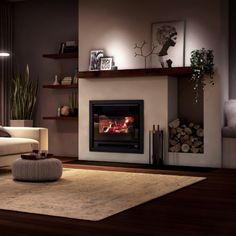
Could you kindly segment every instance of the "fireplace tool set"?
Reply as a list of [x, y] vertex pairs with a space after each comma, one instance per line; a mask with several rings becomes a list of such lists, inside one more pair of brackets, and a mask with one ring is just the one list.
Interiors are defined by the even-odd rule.
[[153, 165], [153, 167], [158, 168], [162, 167], [163, 165], [163, 130], [160, 130], [160, 126], [158, 125], [153, 125], [153, 129], [149, 131], [149, 163]]

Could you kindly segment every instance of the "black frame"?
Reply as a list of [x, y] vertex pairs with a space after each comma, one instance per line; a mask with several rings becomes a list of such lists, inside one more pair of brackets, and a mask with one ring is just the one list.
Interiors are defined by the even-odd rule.
[[[101, 57], [100, 60], [100, 69], [101, 71], [112, 70], [113, 62], [113, 57], [107, 57], [109, 56], [105, 57]], [[104, 61], [105, 60], [109, 60], [109, 68], [104, 69], [103, 67]]]
[[[127, 153], [144, 153], [144, 101], [142, 100], [90, 100], [89, 103], [89, 149], [90, 151], [103, 152], [108, 152]], [[129, 147], [129, 143], [125, 142], [124, 143], [120, 142], [112, 142], [103, 146], [99, 147], [99, 148], [94, 145], [94, 118], [92, 114], [92, 112], [93, 106], [110, 105], [112, 105], [111, 104], [115, 106], [117, 103], [117, 106], [122, 106], [123, 104], [127, 106], [130, 105], [138, 105], [139, 107], [139, 131], [138, 148], [132, 148], [132, 144], [131, 143]], [[101, 144], [102, 146], [102, 142], [100, 142]]]

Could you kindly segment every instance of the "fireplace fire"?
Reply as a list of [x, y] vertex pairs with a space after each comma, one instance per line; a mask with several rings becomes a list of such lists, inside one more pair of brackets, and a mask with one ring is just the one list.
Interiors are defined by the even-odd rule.
[[137, 153], [143, 153], [143, 100], [107, 100], [105, 101], [90, 101], [90, 151], [118, 152]]
[[129, 133], [133, 131], [133, 129], [134, 117], [114, 117], [100, 116], [99, 119], [99, 133]]

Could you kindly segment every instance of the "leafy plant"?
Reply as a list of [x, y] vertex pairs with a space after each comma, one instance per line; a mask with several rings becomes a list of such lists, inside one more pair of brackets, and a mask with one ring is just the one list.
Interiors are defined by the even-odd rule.
[[191, 80], [193, 81], [194, 85], [193, 90], [194, 88], [195, 94], [195, 101], [198, 102], [199, 94], [199, 89], [204, 89], [204, 88], [206, 84], [206, 77], [210, 77], [209, 84], [214, 85], [213, 77], [214, 73], [214, 67], [213, 58], [214, 60], [213, 50], [207, 50], [203, 48], [199, 50], [193, 50], [191, 53], [191, 57], [190, 59], [192, 71], [192, 75]]
[[69, 95], [69, 104], [71, 112], [71, 115], [74, 116], [78, 115], [78, 97], [77, 93], [72, 93], [70, 97]]
[[36, 98], [38, 89], [38, 80], [36, 83], [30, 79], [29, 74], [29, 68], [28, 63], [26, 66], [26, 70], [24, 76], [20, 74], [18, 74], [12, 79], [11, 84], [10, 98], [11, 102], [11, 119], [16, 120], [31, 120], [36, 102]]

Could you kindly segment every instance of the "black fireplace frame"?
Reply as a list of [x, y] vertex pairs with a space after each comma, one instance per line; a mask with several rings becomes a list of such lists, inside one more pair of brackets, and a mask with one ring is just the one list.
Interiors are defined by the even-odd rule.
[[[144, 100], [90, 100], [89, 103], [89, 149], [90, 151], [101, 152], [106, 152], [125, 153], [138, 153], [143, 154], [144, 152]], [[132, 148], [130, 144], [126, 142], [122, 143], [111, 142], [111, 145], [107, 144], [98, 148], [94, 143], [94, 118], [92, 114], [92, 112], [93, 106], [110, 105], [115, 105], [115, 104], [120, 105], [120, 106], [124, 104], [125, 106], [132, 105], [130, 106], [138, 105], [140, 109], [138, 114], [139, 116], [139, 131], [138, 148]], [[112, 150], [111, 148], [112, 145]], [[124, 147], [126, 146], [127, 148]]]

